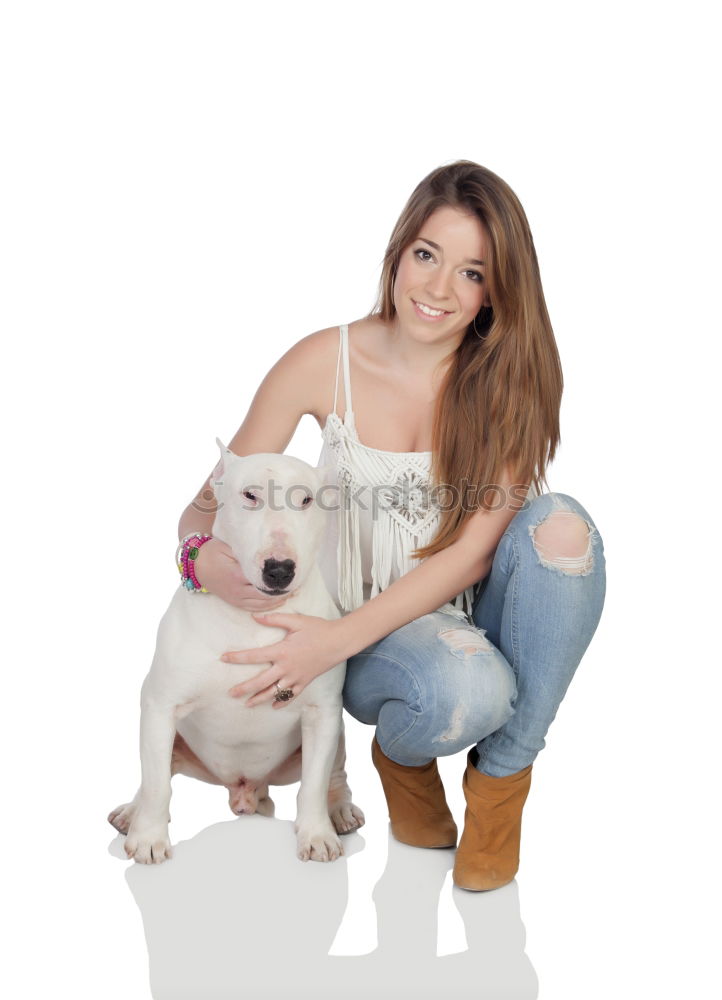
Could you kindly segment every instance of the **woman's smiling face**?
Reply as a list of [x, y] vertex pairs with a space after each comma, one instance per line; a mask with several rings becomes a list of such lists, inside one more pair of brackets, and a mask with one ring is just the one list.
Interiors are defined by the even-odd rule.
[[488, 258], [488, 236], [477, 216], [456, 208], [445, 206], [434, 212], [423, 225], [416, 239], [402, 252], [394, 285], [394, 303], [400, 324], [410, 331], [423, 330], [447, 337], [464, 332], [483, 305], [490, 305], [485, 280]]

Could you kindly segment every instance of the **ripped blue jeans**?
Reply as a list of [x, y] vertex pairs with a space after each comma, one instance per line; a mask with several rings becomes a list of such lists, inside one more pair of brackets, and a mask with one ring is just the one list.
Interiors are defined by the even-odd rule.
[[[513, 518], [497, 546], [491, 570], [477, 587], [471, 621], [461, 611], [436, 611], [411, 622], [349, 658], [343, 696], [345, 709], [360, 722], [377, 726], [376, 737], [384, 754], [403, 765], [421, 765], [436, 757], [454, 754], [477, 744], [477, 770], [496, 778], [514, 774], [532, 763], [545, 744], [546, 734], [600, 620], [605, 596], [605, 563], [602, 538], [586, 510], [572, 496], [547, 492], [527, 502]], [[564, 528], [586, 536], [586, 548], [565, 557]], [[545, 522], [552, 528], [552, 538], [539, 529]]]

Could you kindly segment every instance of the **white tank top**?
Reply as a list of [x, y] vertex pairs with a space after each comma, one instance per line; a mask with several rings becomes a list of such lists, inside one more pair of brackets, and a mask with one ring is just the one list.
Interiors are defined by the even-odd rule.
[[[325, 581], [341, 612], [351, 612], [385, 589], [393, 582], [423, 561], [411, 557], [413, 550], [429, 543], [438, 531], [441, 512], [427, 492], [430, 488], [431, 452], [393, 452], [370, 448], [359, 441], [355, 426], [351, 394], [347, 324], [341, 328], [333, 409], [323, 429], [323, 446], [317, 467], [330, 467], [324, 482], [339, 489], [326, 491], [329, 506], [338, 507], [330, 515], [330, 525], [322, 546], [320, 565]], [[442, 607], [460, 614], [471, 613], [474, 591], [473, 585]], [[346, 409], [343, 421], [336, 411], [341, 359], [343, 363]]]

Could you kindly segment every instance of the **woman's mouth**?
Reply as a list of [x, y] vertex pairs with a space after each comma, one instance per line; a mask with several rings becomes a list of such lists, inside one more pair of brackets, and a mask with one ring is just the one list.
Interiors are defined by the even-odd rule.
[[428, 321], [437, 321], [443, 319], [445, 316], [450, 314], [449, 311], [436, 309], [422, 302], [418, 302], [412, 299], [417, 315]]

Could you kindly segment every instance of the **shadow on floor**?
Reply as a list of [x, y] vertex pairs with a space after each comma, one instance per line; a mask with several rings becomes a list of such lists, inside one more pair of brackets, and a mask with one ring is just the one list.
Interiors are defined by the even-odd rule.
[[[424, 851], [399, 844], [389, 836], [388, 864], [373, 891], [379, 945], [367, 955], [339, 955], [339, 940], [353, 933], [354, 912], [346, 912], [349, 896], [348, 859], [366, 846], [359, 832], [343, 837], [345, 856], [332, 864], [302, 863], [296, 858], [293, 823], [254, 815], [216, 824], [174, 847], [174, 859], [159, 866], [128, 865], [126, 879], [141, 912], [149, 954], [150, 981], [153, 1000], [271, 1000], [314, 998], [419, 998], [449, 996], [455, 998], [534, 1000], [539, 995], [536, 974], [524, 951], [525, 941], [516, 882], [490, 893], [472, 893], [454, 888], [451, 899], [462, 921], [468, 950], [437, 958], [440, 894], [453, 864], [453, 850]], [[110, 853], [125, 859], [120, 835], [110, 844]]]

